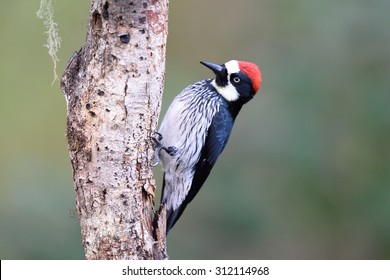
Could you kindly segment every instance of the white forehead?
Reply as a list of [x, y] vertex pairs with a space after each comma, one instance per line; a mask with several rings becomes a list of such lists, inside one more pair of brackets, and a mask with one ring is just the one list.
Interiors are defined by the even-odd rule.
[[228, 72], [228, 74], [237, 73], [240, 71], [239, 65], [237, 60], [232, 60], [227, 62], [226, 61], [225, 66]]

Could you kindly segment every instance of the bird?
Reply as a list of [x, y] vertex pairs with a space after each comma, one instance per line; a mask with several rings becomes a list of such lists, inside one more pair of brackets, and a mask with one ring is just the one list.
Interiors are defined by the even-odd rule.
[[258, 91], [262, 82], [262, 75], [257, 65], [251, 62], [231, 60], [222, 65], [204, 61], [199, 62], [214, 72], [215, 78], [204, 79], [188, 86], [177, 95], [170, 105], [153, 140], [155, 144], [155, 166], [161, 161], [164, 174], [163, 179], [161, 202], [167, 208], [166, 235], [170, 231], [180, 217], [187, 206], [195, 197], [206, 180], [229, 139], [235, 120], [243, 105], [252, 99]]

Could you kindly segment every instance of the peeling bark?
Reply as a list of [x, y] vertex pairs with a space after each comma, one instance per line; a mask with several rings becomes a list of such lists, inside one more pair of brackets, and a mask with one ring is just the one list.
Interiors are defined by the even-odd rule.
[[166, 259], [165, 232], [165, 210], [154, 217], [153, 205], [155, 182], [151, 168], [153, 160], [153, 146], [148, 136], [155, 131], [160, 110], [165, 70], [165, 57], [168, 17], [168, 0], [92, 0], [86, 44], [72, 56], [63, 74], [61, 86], [67, 102], [67, 131], [68, 145], [72, 166], [77, 208], [80, 219], [83, 246], [88, 259]]

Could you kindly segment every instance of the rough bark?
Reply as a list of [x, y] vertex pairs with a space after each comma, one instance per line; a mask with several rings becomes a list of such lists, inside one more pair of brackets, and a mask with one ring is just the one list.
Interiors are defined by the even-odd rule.
[[153, 147], [149, 137], [156, 129], [163, 89], [168, 16], [168, 0], [92, 0], [88, 30], [85, 45], [72, 56], [62, 77], [61, 86], [67, 102], [67, 132], [68, 146], [72, 165], [77, 208], [80, 220], [83, 245], [87, 259], [166, 259], [164, 210], [154, 218], [153, 205], [155, 182], [151, 168], [153, 160]]

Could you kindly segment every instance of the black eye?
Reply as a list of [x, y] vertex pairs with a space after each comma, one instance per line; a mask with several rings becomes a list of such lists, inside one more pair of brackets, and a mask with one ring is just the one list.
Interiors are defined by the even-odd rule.
[[233, 80], [233, 82], [237, 84], [241, 82], [241, 79], [238, 77], [234, 77]]

